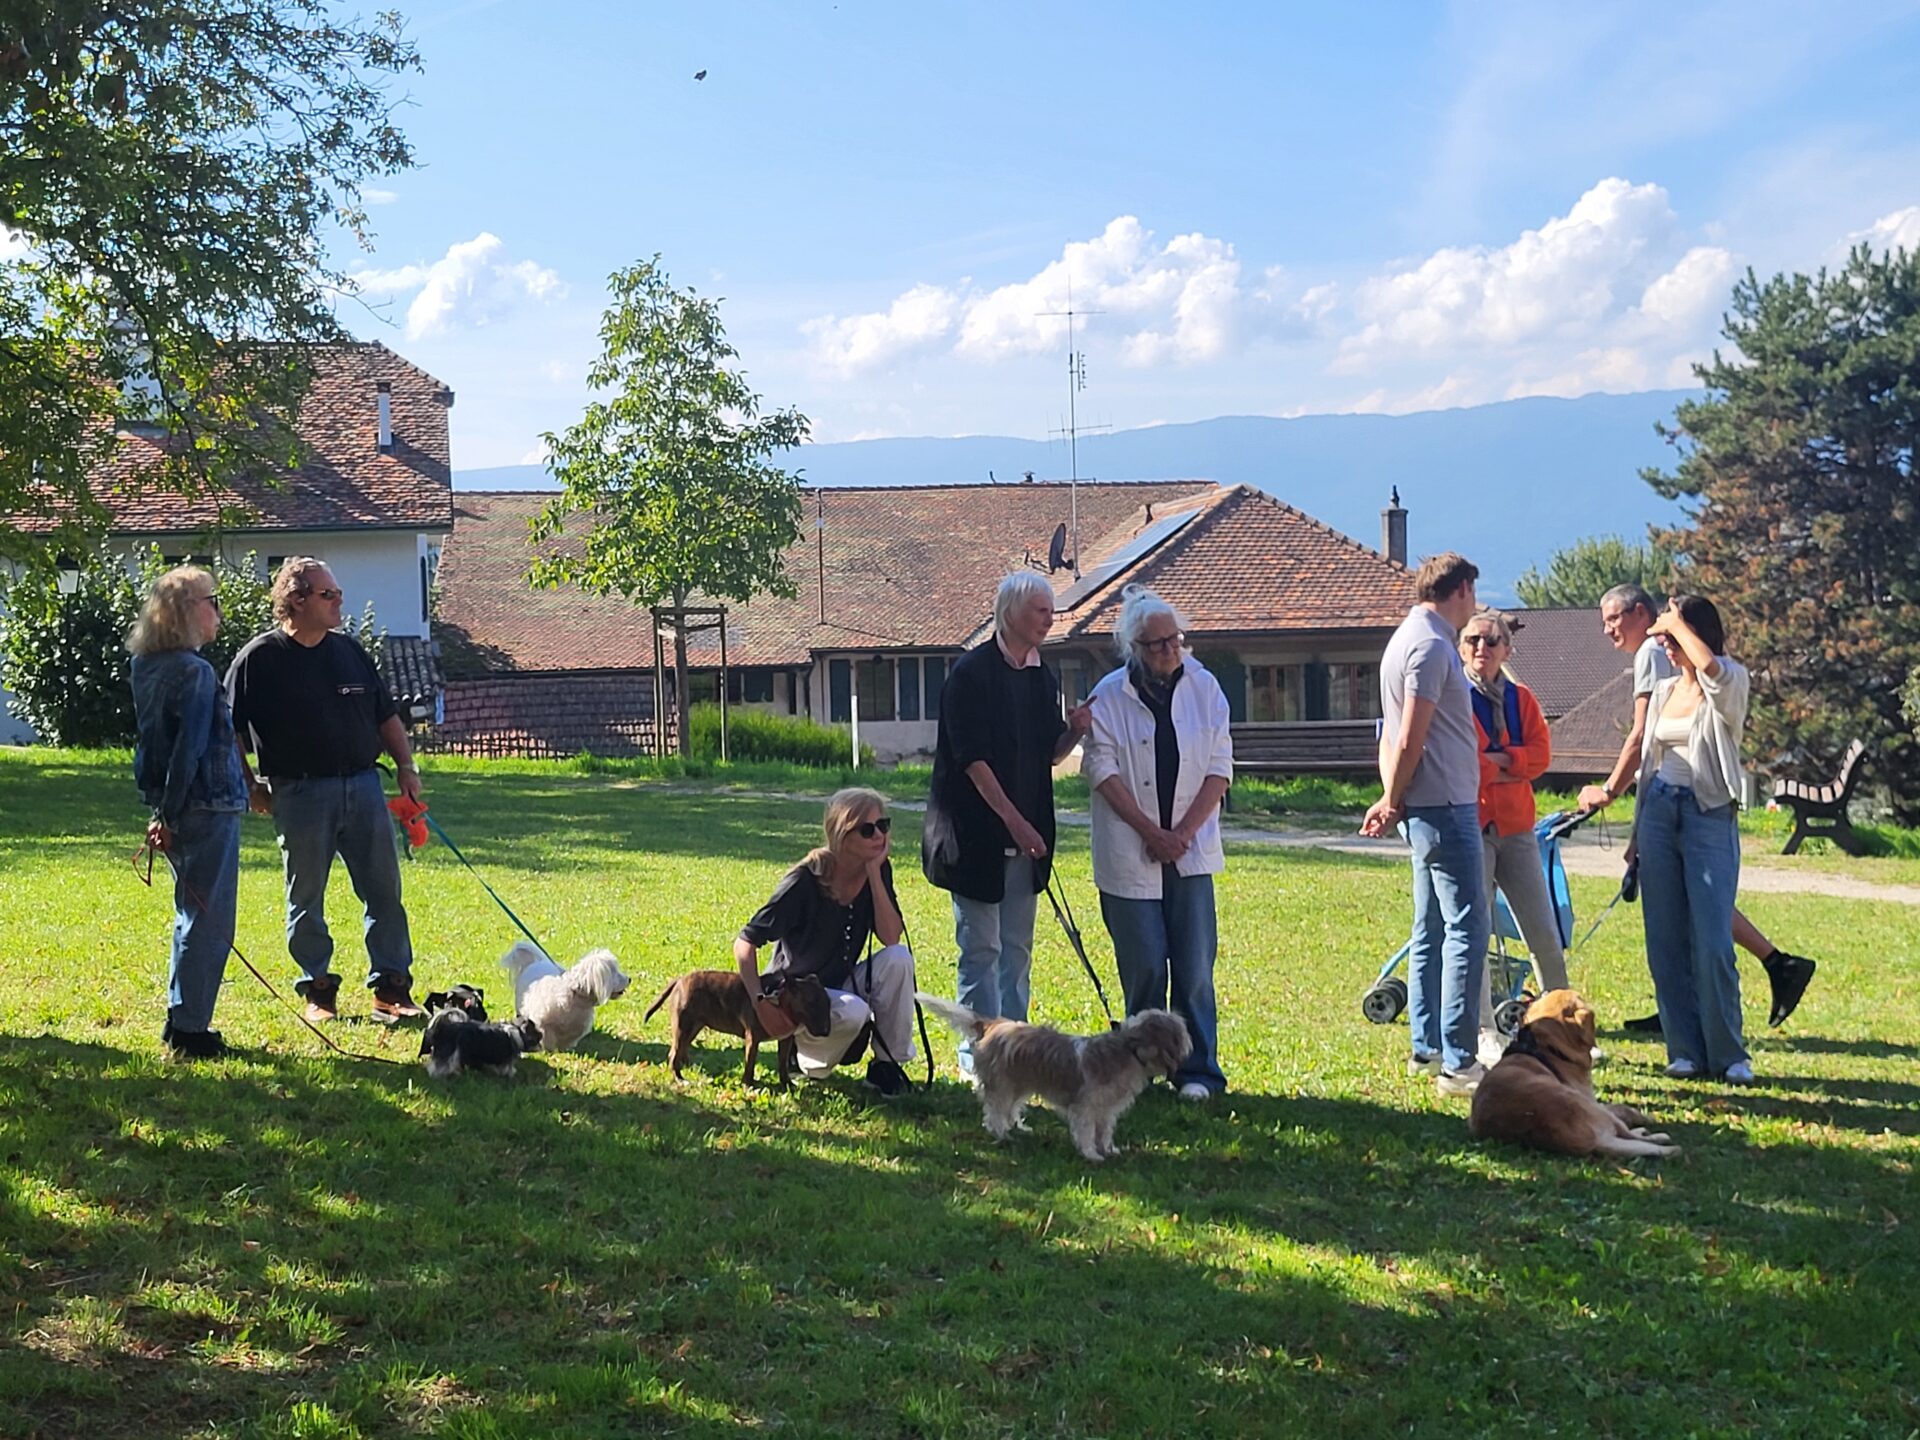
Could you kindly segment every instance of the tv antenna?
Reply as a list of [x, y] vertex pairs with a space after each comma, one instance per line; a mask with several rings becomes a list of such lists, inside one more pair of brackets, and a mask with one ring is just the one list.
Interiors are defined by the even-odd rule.
[[[1075, 345], [1075, 319], [1079, 317], [1106, 313], [1098, 310], [1075, 310], [1072, 303], [1071, 280], [1069, 276], [1067, 290], [1067, 309], [1059, 312], [1038, 312], [1041, 317], [1068, 319], [1068, 345], [1069, 413], [1064, 431], [1050, 432], [1056, 436], [1064, 433], [1069, 443], [1070, 465], [1070, 527], [1074, 553], [1070, 560], [1075, 580], [1081, 579], [1079, 557], [1081, 548], [1077, 504], [1077, 438], [1081, 428], [1077, 423], [1077, 394], [1087, 386], [1086, 357]], [[1109, 425], [1085, 426], [1090, 432], [1109, 430]]]

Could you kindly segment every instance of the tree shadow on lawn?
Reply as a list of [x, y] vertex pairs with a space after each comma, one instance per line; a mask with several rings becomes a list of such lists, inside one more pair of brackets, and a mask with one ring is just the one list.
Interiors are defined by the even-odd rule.
[[[1882, 1241], [1824, 1217], [1796, 1216], [1765, 1234], [1741, 1218], [1804, 1199], [1797, 1170], [1730, 1156], [1714, 1178], [1735, 1183], [1746, 1208], [1694, 1194], [1671, 1163], [1657, 1180], [1590, 1164], [1471, 1151], [1458, 1117], [1342, 1101], [1235, 1095], [1203, 1114], [1150, 1095], [1122, 1123], [1123, 1157], [1096, 1168], [1074, 1156], [1054, 1116], [1006, 1148], [990, 1144], [969, 1090], [949, 1082], [900, 1104], [863, 1106], [840, 1080], [742, 1110], [699, 1083], [669, 1094], [580, 1092], [536, 1062], [511, 1083], [263, 1054], [214, 1067], [168, 1067], [101, 1045], [37, 1036], [0, 1046], [1, 1158], [17, 1178], [0, 1196], [0, 1245], [16, 1315], [0, 1378], [0, 1429], [25, 1435], [134, 1435], [216, 1425], [226, 1434], [272, 1434], [295, 1398], [322, 1402], [369, 1434], [415, 1433], [468, 1409], [510, 1434], [630, 1434], [633, 1426], [789, 1425], [839, 1435], [1021, 1431], [1046, 1415], [1077, 1432], [1379, 1434], [1448, 1417], [1470, 1431], [1518, 1418], [1535, 1358], [1598, 1347], [1586, 1366], [1615, 1429], [1683, 1429], [1743, 1332], [1841, 1334], [1839, 1310], [1896, 1308], [1912, 1267], [1873, 1268]], [[1780, 1291], [1738, 1269], [1702, 1282], [1696, 1250], [1709, 1230], [1723, 1255], [1753, 1254], [1776, 1266], [1846, 1256], [1848, 1284]], [[1679, 1339], [1663, 1331], [1669, 1287], [1705, 1283], [1720, 1322]], [[1788, 1432], [1836, 1391], [1786, 1392], [1768, 1415]], [[1841, 1188], [1897, 1193], [1847, 1159], [1820, 1172]], [[1599, 1311], [1569, 1305], [1566, 1277], [1585, 1268]]]
[[1920, 1046], [1867, 1039], [1851, 1040], [1797, 1034], [1783, 1037], [1773, 1037], [1769, 1049], [1778, 1054], [1832, 1054], [1853, 1056], [1864, 1059], [1920, 1059]]

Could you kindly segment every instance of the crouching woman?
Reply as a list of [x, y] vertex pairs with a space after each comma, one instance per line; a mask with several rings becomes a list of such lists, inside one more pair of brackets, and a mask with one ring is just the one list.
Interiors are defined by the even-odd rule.
[[[824, 820], [825, 843], [784, 875], [769, 899], [743, 927], [733, 947], [741, 975], [763, 1025], [775, 1036], [787, 1034], [791, 1025], [763, 991], [759, 951], [772, 944], [775, 955], [763, 973], [770, 978], [815, 975], [829, 991], [832, 1020], [828, 1036], [794, 1033], [800, 1069], [810, 1078], [822, 1078], [846, 1059], [870, 1024], [873, 1053], [866, 1082], [887, 1096], [908, 1088], [904, 1065], [913, 1058], [914, 965], [907, 947], [889, 859], [891, 822], [882, 794], [858, 787], [839, 790], [827, 802]], [[868, 956], [871, 940], [883, 947]]]
[[235, 929], [241, 817], [247, 807], [247, 792], [226, 699], [211, 664], [197, 653], [220, 630], [221, 612], [213, 576], [199, 567], [180, 566], [158, 577], [128, 638], [138, 737], [134, 766], [136, 783], [152, 812], [148, 840], [168, 857], [176, 877], [164, 1045], [179, 1059], [211, 1059], [226, 1053], [222, 1037], [210, 1027]]

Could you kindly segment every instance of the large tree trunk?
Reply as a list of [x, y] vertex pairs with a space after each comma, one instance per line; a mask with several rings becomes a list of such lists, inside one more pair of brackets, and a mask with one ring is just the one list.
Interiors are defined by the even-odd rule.
[[683, 758], [691, 755], [691, 735], [686, 635], [685, 626], [685, 591], [675, 590], [673, 600], [675, 698], [679, 753]]

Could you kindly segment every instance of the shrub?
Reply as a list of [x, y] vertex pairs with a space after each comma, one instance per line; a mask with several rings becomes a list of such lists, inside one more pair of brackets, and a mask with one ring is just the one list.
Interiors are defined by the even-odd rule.
[[[851, 734], [846, 727], [822, 725], [804, 717], [778, 715], [756, 710], [733, 708], [728, 713], [728, 747], [730, 761], [782, 761], [823, 769], [846, 768], [851, 757]], [[720, 752], [720, 708], [716, 703], [692, 706], [689, 712], [691, 752], [694, 757], [717, 758]], [[861, 746], [861, 764], [868, 767], [874, 762], [871, 746]]]

